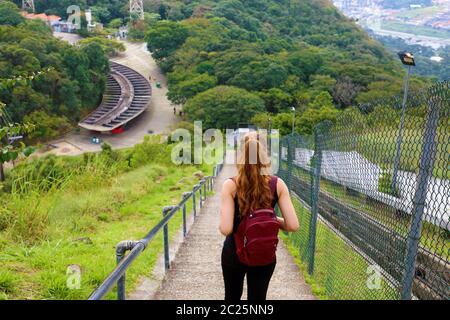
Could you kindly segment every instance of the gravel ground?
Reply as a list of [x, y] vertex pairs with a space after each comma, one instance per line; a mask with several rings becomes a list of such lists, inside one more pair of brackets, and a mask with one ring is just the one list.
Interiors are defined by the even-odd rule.
[[[235, 174], [235, 168], [231, 166], [226, 166], [218, 178], [215, 187], [216, 194], [208, 199], [200, 214], [197, 218], [185, 240], [179, 245], [179, 249], [173, 259], [170, 269], [162, 281], [158, 284], [149, 279], [143, 279], [141, 284], [134, 293], [130, 295], [129, 299], [190, 300], [221, 300], [224, 296], [224, 289], [220, 261], [221, 250], [224, 238], [218, 231], [220, 198], [220, 191], [223, 181], [227, 178]], [[284, 244], [280, 243], [277, 252], [278, 262], [268, 292], [268, 300], [304, 300], [315, 299], [293, 259], [288, 252]], [[159, 276], [153, 277], [162, 279], [160, 267], [158, 269]], [[244, 300], [246, 297], [246, 289], [244, 288]]]

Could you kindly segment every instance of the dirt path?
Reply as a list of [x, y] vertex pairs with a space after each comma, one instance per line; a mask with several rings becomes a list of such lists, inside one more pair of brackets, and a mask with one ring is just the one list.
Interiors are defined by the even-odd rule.
[[[220, 198], [220, 189], [225, 179], [234, 175], [236, 171], [234, 166], [226, 166], [217, 179], [215, 187], [216, 194], [208, 199], [206, 203], [184, 242], [180, 245], [175, 257], [171, 263], [171, 267], [159, 287], [153, 282], [144, 280], [134, 293], [130, 295], [129, 299], [194, 300], [221, 300], [224, 296], [224, 288], [220, 262], [221, 250], [224, 238], [218, 231]], [[315, 299], [293, 259], [282, 242], [280, 244], [277, 252], [278, 262], [268, 292], [268, 299], [273, 300], [281, 299], [286, 300], [298, 300]], [[246, 299], [246, 287], [242, 298]]]

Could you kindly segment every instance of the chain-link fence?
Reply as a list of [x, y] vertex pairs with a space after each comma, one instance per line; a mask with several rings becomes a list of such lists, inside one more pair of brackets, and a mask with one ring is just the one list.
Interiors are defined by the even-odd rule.
[[325, 289], [327, 296], [336, 299], [450, 299], [450, 123], [450, 81], [437, 84], [424, 93], [410, 97], [405, 109], [398, 99], [381, 101], [344, 111], [334, 123], [322, 123], [316, 127], [312, 136], [289, 135], [280, 141], [281, 162], [278, 174], [287, 184], [292, 192], [300, 223], [300, 230], [288, 237], [298, 250], [301, 258], [316, 283]]

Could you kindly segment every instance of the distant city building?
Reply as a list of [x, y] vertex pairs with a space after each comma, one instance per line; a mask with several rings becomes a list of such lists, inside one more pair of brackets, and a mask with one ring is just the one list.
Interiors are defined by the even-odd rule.
[[64, 21], [59, 21], [59, 22], [54, 24], [52, 27], [53, 31], [58, 32], [68, 33], [72, 33], [76, 32], [77, 28], [78, 27], [74, 24], [70, 22]]
[[76, 31], [76, 25], [70, 22], [64, 21], [61, 20], [61, 17], [54, 15], [47, 15], [44, 13], [37, 14], [33, 13], [29, 13], [22, 10], [21, 15], [27, 19], [40, 20], [42, 21], [52, 28], [53, 31], [58, 32], [72, 33]]

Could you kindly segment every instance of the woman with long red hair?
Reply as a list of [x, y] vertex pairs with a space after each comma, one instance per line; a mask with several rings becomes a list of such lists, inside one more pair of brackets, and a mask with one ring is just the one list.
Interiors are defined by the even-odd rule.
[[[237, 165], [238, 175], [227, 180], [223, 183], [221, 205], [221, 216], [219, 229], [222, 234], [226, 236], [222, 252], [222, 267], [225, 286], [225, 300], [230, 301], [240, 300], [243, 292], [244, 277], [247, 276], [247, 300], [265, 300], [270, 280], [274, 271], [276, 263], [275, 249], [278, 241], [277, 234], [279, 229], [289, 232], [295, 232], [299, 226], [298, 220], [286, 185], [280, 178], [270, 175], [270, 162], [265, 146], [260, 140], [258, 133], [250, 133], [245, 136], [240, 158]], [[278, 204], [283, 218], [276, 217], [273, 209]]]

